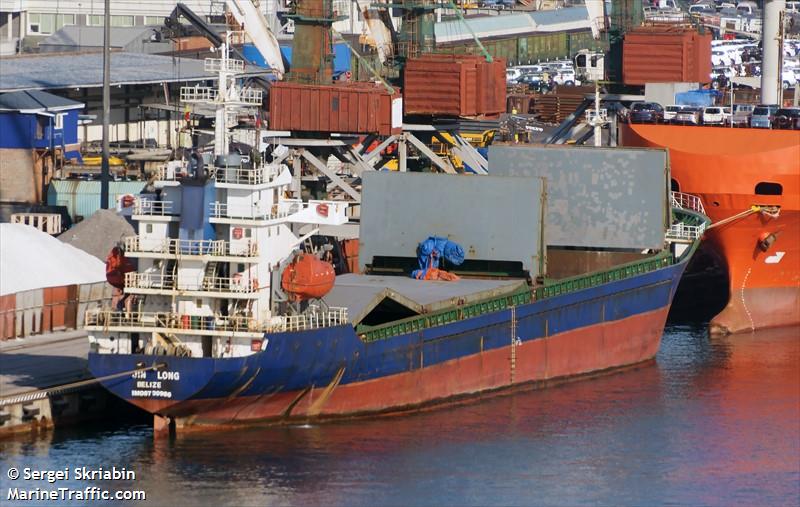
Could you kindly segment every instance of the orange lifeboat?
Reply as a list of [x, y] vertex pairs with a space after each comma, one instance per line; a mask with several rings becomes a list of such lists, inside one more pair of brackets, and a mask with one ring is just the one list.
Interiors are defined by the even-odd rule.
[[314, 255], [302, 253], [296, 256], [281, 275], [281, 285], [284, 291], [288, 293], [294, 301], [319, 298], [330, 292], [335, 282], [335, 271], [331, 264], [323, 261]]
[[115, 246], [109, 253], [106, 260], [106, 278], [109, 284], [118, 289], [124, 289], [125, 274], [129, 272], [135, 271], [135, 268], [129, 259], [126, 258], [121, 248]]

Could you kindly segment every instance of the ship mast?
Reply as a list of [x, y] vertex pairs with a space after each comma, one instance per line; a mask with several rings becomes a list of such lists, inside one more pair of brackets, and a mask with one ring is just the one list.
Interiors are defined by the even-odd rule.
[[782, 87], [782, 69], [781, 58], [783, 47], [781, 35], [783, 31], [782, 22], [785, 5], [785, 0], [765, 0], [763, 9], [762, 40], [763, 54], [761, 84], [761, 104], [774, 105], [781, 103]]

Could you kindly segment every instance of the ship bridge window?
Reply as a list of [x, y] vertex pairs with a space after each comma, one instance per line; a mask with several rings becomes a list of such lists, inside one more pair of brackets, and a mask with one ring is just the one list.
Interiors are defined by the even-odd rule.
[[755, 190], [755, 194], [760, 195], [782, 195], [782, 185], [777, 183], [767, 182], [761, 182], [756, 185]]

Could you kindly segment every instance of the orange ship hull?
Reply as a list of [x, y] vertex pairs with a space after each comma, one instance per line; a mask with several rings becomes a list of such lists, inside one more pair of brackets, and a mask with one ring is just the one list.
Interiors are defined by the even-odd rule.
[[625, 146], [668, 147], [674, 189], [699, 196], [714, 225], [705, 234], [705, 242], [718, 257], [728, 272], [730, 296], [727, 306], [711, 322], [711, 332], [718, 334], [744, 332], [762, 328], [800, 325], [800, 131], [796, 131], [660, 125], [622, 124], [620, 128], [620, 143]]

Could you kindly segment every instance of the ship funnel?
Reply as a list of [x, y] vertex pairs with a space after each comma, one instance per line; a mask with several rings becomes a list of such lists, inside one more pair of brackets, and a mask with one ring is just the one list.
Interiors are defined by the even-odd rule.
[[761, 103], [771, 105], [780, 103], [782, 92], [782, 60], [781, 56], [783, 52], [781, 31], [782, 14], [785, 10], [785, 0], [764, 0], [762, 34], [763, 57], [762, 62], [761, 93]]

